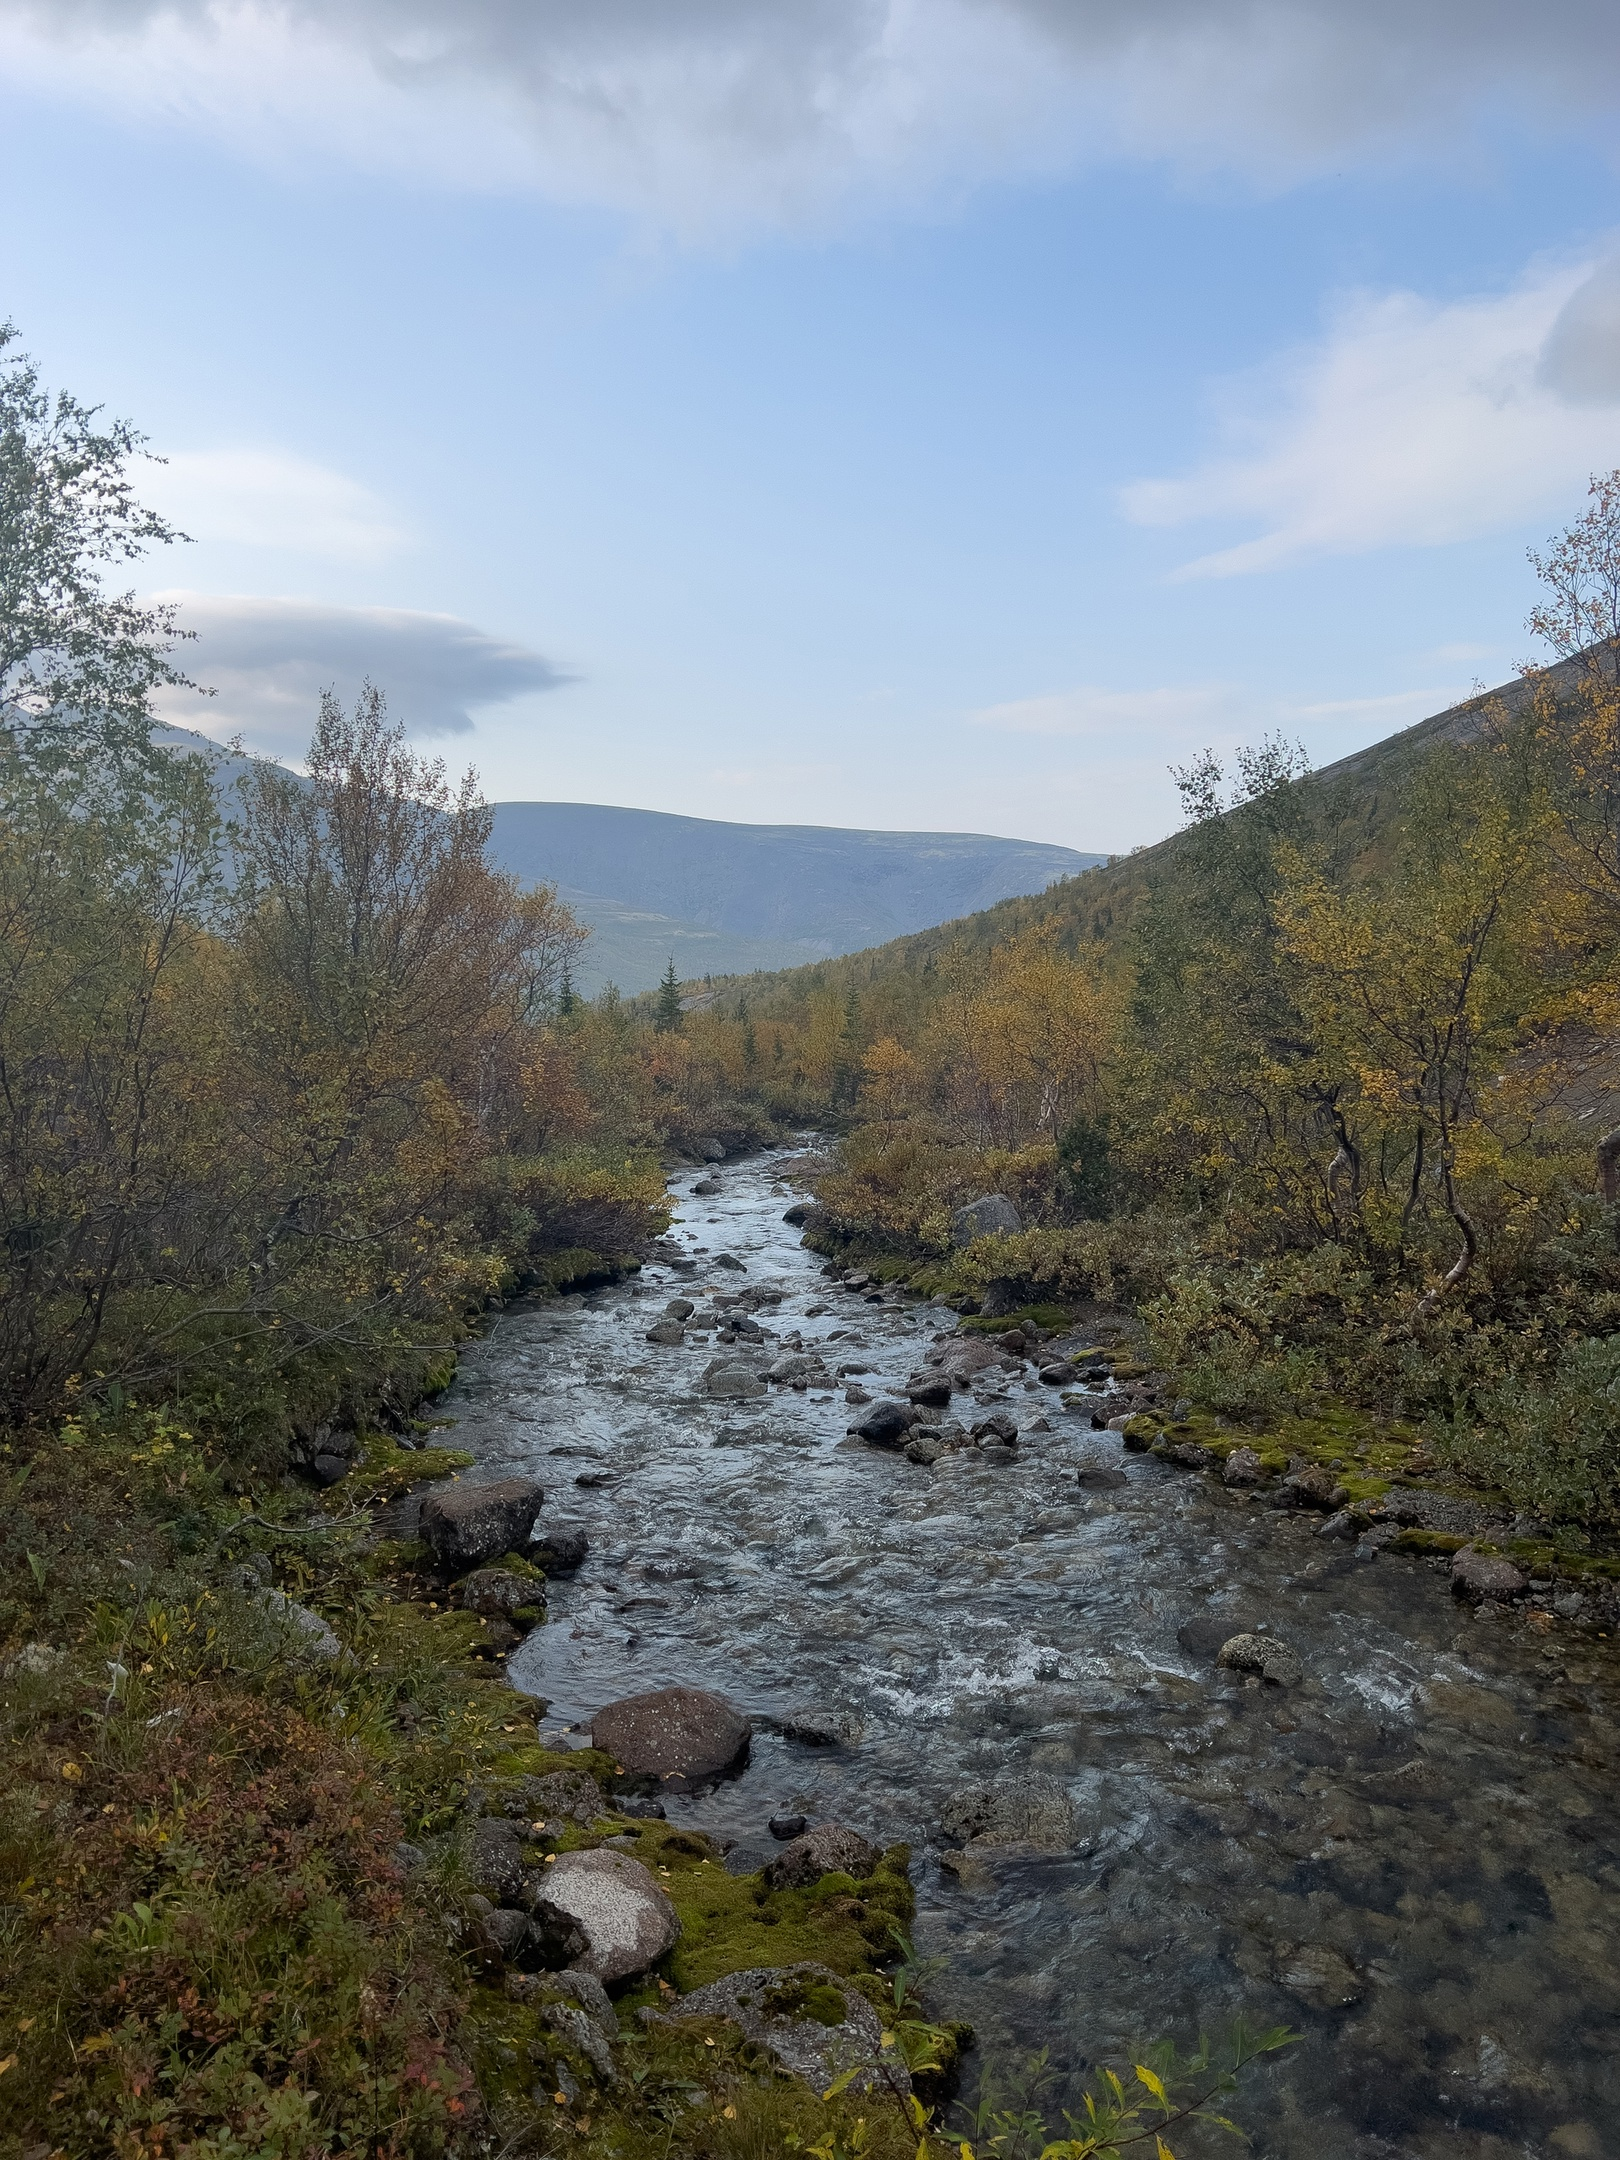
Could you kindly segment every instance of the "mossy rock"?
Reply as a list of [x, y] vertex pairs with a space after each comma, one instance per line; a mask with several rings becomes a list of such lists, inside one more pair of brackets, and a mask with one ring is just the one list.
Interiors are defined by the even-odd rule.
[[446, 1448], [403, 1449], [385, 1435], [369, 1434], [362, 1441], [360, 1457], [343, 1482], [344, 1493], [358, 1498], [385, 1500], [402, 1496], [420, 1484], [449, 1477], [454, 1472], [472, 1466], [476, 1458], [464, 1451]]
[[1417, 1528], [1405, 1528], [1390, 1543], [1390, 1549], [1414, 1554], [1445, 1555], [1453, 1554], [1473, 1542], [1467, 1538], [1439, 1531]]

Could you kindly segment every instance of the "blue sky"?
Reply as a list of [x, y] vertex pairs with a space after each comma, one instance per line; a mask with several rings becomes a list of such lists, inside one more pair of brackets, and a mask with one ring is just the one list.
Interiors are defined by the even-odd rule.
[[184, 591], [211, 702], [172, 715], [296, 757], [320, 686], [374, 675], [425, 743], [478, 766], [493, 796], [609, 801], [712, 817], [991, 831], [1107, 851], [1154, 839], [1175, 821], [1168, 764], [1282, 727], [1322, 762], [1513, 670], [1534, 588], [1524, 549], [1579, 510], [1588, 472], [1620, 463], [1620, 200], [1611, 150], [1620, 17], [1577, 0], [1525, 13], [1502, 5], [961, 0], [327, 0], [325, 5], [0, 0], [0, 302], [49, 378], [136, 418], [171, 462], [147, 486], [198, 539], [150, 566], [153, 588]]

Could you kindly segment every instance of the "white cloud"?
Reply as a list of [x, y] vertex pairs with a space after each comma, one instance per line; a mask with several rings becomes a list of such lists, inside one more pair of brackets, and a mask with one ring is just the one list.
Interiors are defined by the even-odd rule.
[[677, 231], [706, 234], [826, 215], [853, 199], [890, 198], [1085, 159], [1138, 156], [1272, 183], [1391, 155], [1454, 159], [1461, 135], [1500, 131], [1502, 111], [1560, 132], [1611, 119], [1620, 100], [1620, 15], [1607, 0], [1371, 0], [942, 0], [396, 0], [0, 0], [0, 64], [14, 85], [215, 135], [243, 153], [290, 164], [314, 152], [453, 186], [532, 186], [559, 200], [611, 205]]
[[417, 736], [462, 732], [473, 726], [470, 709], [498, 705], [564, 684], [569, 677], [541, 656], [450, 616], [382, 608], [345, 608], [293, 599], [169, 592], [156, 597], [180, 603], [182, 626], [197, 633], [196, 641], [178, 648], [177, 657], [194, 680], [218, 694], [205, 700], [179, 690], [163, 695], [161, 718], [221, 739], [240, 733], [251, 747], [285, 758], [301, 758], [310, 740], [321, 693], [330, 687], [349, 701], [367, 677], [386, 693], [391, 714]]
[[237, 449], [171, 452], [143, 481], [143, 495], [194, 539], [283, 549], [349, 563], [373, 563], [391, 556], [410, 543], [411, 534], [394, 512], [362, 484], [315, 462], [282, 450]]
[[1353, 296], [1338, 306], [1323, 340], [1227, 387], [1222, 420], [1231, 449], [1181, 478], [1139, 481], [1122, 492], [1125, 514], [1145, 525], [1177, 526], [1213, 519], [1261, 526], [1259, 535], [1197, 557], [1182, 575], [1220, 577], [1268, 569], [1313, 556], [1356, 553], [1390, 545], [1437, 545], [1482, 535], [1570, 501], [1594, 468], [1620, 465], [1620, 354], [1602, 340], [1615, 314], [1616, 264], [1537, 268], [1509, 292], [1440, 304], [1408, 292]]

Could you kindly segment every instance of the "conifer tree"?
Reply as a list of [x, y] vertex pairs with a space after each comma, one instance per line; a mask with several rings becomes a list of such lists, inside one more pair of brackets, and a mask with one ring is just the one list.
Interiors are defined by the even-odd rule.
[[679, 982], [671, 955], [664, 975], [659, 984], [655, 1008], [654, 1024], [657, 1032], [679, 1032], [685, 1023], [681, 1006]]

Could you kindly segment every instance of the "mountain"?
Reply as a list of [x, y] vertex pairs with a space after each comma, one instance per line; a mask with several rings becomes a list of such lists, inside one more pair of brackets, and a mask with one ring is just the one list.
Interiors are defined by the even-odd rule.
[[[1105, 859], [1058, 846], [974, 834], [884, 832], [796, 825], [749, 825], [592, 804], [518, 802], [495, 804], [491, 858], [526, 883], [551, 882], [593, 932], [579, 975], [587, 993], [611, 981], [628, 995], [653, 988], [672, 957], [681, 980], [786, 969], [878, 944], [1046, 887]], [[226, 794], [251, 761], [185, 730], [162, 729], [157, 739], [208, 756]]]
[[[893, 974], [917, 974], [953, 945], [982, 953], [1035, 926], [1053, 926], [1061, 944], [1070, 949], [1087, 942], [1110, 944], [1124, 935], [1154, 878], [1174, 861], [1184, 835], [1177, 834], [1065, 877], [1037, 892], [1030, 889], [839, 959], [825, 969], [824, 981], [837, 988], [859, 987]], [[1354, 858], [1375, 863], [1394, 828], [1405, 786], [1425, 754], [1442, 743], [1477, 741], [1493, 715], [1520, 718], [1540, 685], [1549, 685], [1561, 702], [1571, 699], [1587, 662], [1579, 656], [1459, 702], [1395, 734], [1309, 774], [1299, 784], [1318, 819], [1350, 840]], [[786, 971], [768, 981], [747, 985], [750, 1002], [763, 1012], [777, 996], [792, 1007], [801, 988]]]
[[748, 825], [597, 805], [534, 802], [496, 804], [491, 854], [524, 881], [552, 880], [595, 933], [586, 957], [594, 984], [611, 978], [626, 993], [652, 987], [672, 955], [681, 978], [788, 967], [861, 949], [1019, 894], [1031, 894], [1104, 859], [1061, 847], [974, 834], [885, 832], [797, 825]]

